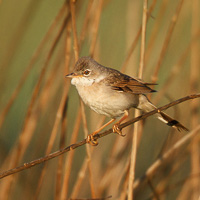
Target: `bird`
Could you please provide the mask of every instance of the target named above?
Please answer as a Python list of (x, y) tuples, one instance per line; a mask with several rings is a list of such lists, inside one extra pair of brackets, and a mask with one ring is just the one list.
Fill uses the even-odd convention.
[[(147, 83), (138, 78), (134, 77), (134, 78), (122, 73), (115, 69), (103, 66), (96, 61), (90, 57), (85, 56), (78, 59), (73, 70), (73, 72), (65, 76), (67, 78), (71, 78), (71, 84), (75, 86), (83, 102), (87, 105), (94, 111), (99, 114), (104, 115), (112, 119), (111, 120), (95, 131), (87, 136), (86, 142), (94, 146), (98, 145), (98, 141), (94, 139), (94, 135), (98, 133), (104, 128), (119, 118), (119, 119), (112, 127), (112, 131), (122, 136), (124, 136), (119, 126), (128, 116), (130, 108), (135, 108), (140, 110), (144, 113), (152, 111), (158, 108), (150, 102), (146, 95), (150, 93), (156, 92), (156, 90), (152, 89), (151, 86), (156, 84), (151, 83)], [(179, 122), (166, 114), (166, 113), (159, 111), (156, 114), (157, 118), (169, 126), (175, 128), (179, 131), (188, 131), (188, 129)]]

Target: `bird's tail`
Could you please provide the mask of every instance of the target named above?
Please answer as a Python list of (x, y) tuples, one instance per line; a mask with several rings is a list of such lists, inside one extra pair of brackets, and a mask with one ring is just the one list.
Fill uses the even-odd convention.
[[(165, 113), (160, 111), (156, 115), (157, 118), (169, 126), (170, 126), (178, 130), (179, 131), (189, 131), (188, 129), (179, 122), (176, 120), (172, 118)], [(158, 108), (152, 104), (145, 95), (140, 95), (139, 99), (139, 103), (138, 108), (142, 110), (144, 112), (149, 112)]]

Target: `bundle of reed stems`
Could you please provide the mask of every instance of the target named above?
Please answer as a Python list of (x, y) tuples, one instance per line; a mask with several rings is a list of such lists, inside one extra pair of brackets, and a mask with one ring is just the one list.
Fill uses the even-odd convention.
[[(74, 199), (117, 199), (121, 200), (142, 199), (191, 199), (196, 200), (200, 199), (200, 119), (199, 98), (200, 84), (199, 79), (200, 53), (200, 2), (196, 0), (189, 1), (179, 0), (166, 0), (162, 1), (152, 0), (135, 1), (129, 0), (122, 1), (100, 0), (96, 1), (90, 0), (69, 0), (56, 2), (28, 0), (11, 4), (7, 1), (0, 1), (0, 41), (1, 45), (0, 58), (0, 89), (1, 93), (0, 106), (0, 161), (1, 165), (0, 178), (0, 199)], [(102, 64), (119, 70), (131, 76), (139, 77), (147, 82), (157, 83), (154, 88), (159, 91), (148, 98), (162, 110), (170, 108), (167, 112), (186, 126), (190, 131), (180, 133), (158, 121), (152, 117), (158, 110), (145, 114), (132, 110), (128, 121), (120, 125), (126, 137), (121, 137), (113, 133), (110, 126), (95, 136), (99, 140), (99, 145), (94, 147), (86, 143), (87, 135), (100, 127), (108, 119), (95, 113), (83, 105), (75, 89), (64, 76), (73, 70), (75, 61), (80, 57), (89, 55)]]

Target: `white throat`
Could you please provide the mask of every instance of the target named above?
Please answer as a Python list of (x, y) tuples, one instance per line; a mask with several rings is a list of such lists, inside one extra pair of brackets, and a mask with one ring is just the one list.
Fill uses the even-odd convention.
[(90, 86), (94, 83), (94, 79), (90, 79), (83, 77), (75, 77), (77, 78), (72, 78), (71, 83), (72, 85), (79, 86)]
[(72, 78), (71, 83), (72, 85), (79, 86), (90, 86), (94, 83), (98, 83), (99, 82), (105, 78), (105, 76), (101, 75), (97, 78), (96, 79), (92, 79), (84, 77), (78, 77)]

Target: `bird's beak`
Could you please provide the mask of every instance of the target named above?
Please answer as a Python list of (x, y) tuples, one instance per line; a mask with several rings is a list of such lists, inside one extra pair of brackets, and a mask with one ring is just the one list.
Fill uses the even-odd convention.
[(82, 75), (79, 75), (73, 72), (65, 76), (67, 78), (73, 78), (78, 77), (82, 77)]

